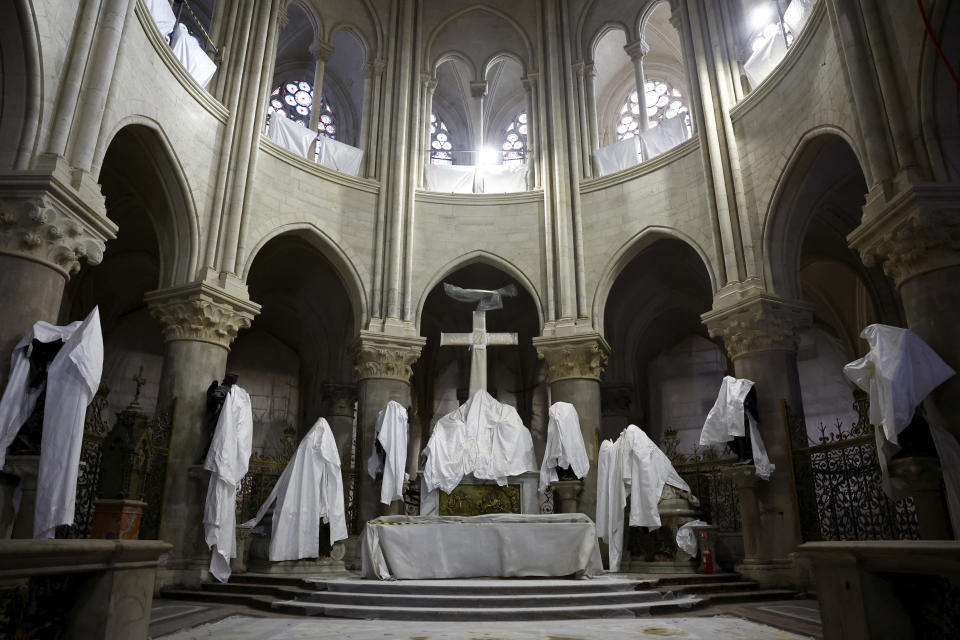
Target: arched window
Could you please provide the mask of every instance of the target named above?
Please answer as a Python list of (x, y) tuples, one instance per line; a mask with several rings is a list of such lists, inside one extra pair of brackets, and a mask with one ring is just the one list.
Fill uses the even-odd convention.
[(512, 164), (524, 162), (527, 152), (528, 119), (526, 113), (520, 113), (507, 128), (504, 142), (502, 144), (502, 155), (504, 164)]
[(314, 93), (311, 84), (305, 81), (287, 83), (273, 91), (267, 110), (268, 118), (280, 113), (306, 127), (309, 126), (311, 113), (314, 108), (319, 108), (318, 135), (336, 139), (336, 127), (332, 107), (322, 98), (318, 103), (314, 103)]
[(431, 135), (430, 158), (431, 164), (453, 164), (453, 145), (450, 139), (448, 130), (444, 122), (437, 117), (436, 114), (431, 114), (430, 131)]
[[(666, 81), (660, 80), (650, 80), (645, 83), (645, 92), (646, 108), (649, 128), (655, 128), (662, 120), (683, 117), (688, 133), (692, 131), (691, 127), (689, 109), (681, 92)], [(621, 109), (617, 126), (618, 141), (639, 135), (639, 116), (640, 110), (638, 93), (634, 91), (628, 97)]]

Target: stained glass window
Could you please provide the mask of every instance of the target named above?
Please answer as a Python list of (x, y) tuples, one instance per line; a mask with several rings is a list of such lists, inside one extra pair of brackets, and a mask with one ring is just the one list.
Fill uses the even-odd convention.
[(281, 113), (305, 127), (309, 125), (312, 109), (319, 109), (318, 135), (335, 139), (337, 130), (332, 108), (327, 101), (321, 98), (318, 102), (314, 102), (314, 93), (311, 84), (305, 81), (286, 83), (272, 92), (267, 110), (268, 120), (276, 114)]
[[(681, 92), (666, 81), (660, 80), (650, 80), (645, 83), (646, 114), (649, 128), (655, 127), (664, 120), (682, 116), (689, 133), (691, 129), (689, 109)], [(640, 109), (638, 92), (634, 91), (628, 97), (621, 109), (616, 129), (618, 141), (633, 137), (639, 134), (639, 125)]]
[(430, 164), (453, 164), (453, 145), (450, 139), (449, 132), (444, 122), (437, 117), (436, 114), (431, 114), (430, 123), (431, 142), (430, 145)]
[(528, 117), (526, 113), (520, 113), (507, 128), (505, 138), (502, 144), (502, 155), (504, 164), (522, 163), (526, 159), (527, 149)]

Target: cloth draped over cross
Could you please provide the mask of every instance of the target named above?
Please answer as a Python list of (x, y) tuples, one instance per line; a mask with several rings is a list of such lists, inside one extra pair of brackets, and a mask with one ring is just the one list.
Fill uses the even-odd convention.
[(616, 441), (606, 440), (601, 444), (598, 459), (597, 511), (596, 516), (597, 535), (609, 545), (609, 571), (618, 572), (622, 553), (624, 525), (624, 514), (629, 486), (630, 504), (629, 526), (645, 526), (652, 531), (661, 526), (658, 504), (665, 485), (670, 485), (684, 491), (690, 491), (688, 484), (679, 476), (669, 459), (653, 442), (644, 431), (635, 425), (629, 425)]

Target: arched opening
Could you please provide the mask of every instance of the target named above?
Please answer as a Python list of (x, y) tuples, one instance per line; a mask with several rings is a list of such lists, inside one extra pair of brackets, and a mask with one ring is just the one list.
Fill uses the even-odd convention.
[(367, 56), (363, 43), (353, 32), (346, 30), (338, 30), (330, 37), (333, 50), (326, 62), (323, 80), (323, 94), (331, 104), (337, 105), (336, 112), (339, 133), (337, 139), (346, 144), (356, 147), (361, 147), (361, 131), (363, 124), (364, 86), (363, 71)]
[(24, 36), (31, 25), (29, 16), (20, 15), (19, 9), (31, 6), (27, 3), (7, 2), (0, 8), (0, 99), (0, 169), (24, 168), (31, 152), (40, 113), (40, 85), (38, 80), (31, 80), (40, 76), (39, 55), (35, 42), (25, 41)]
[[(451, 57), (441, 62), (436, 69), (437, 84), (433, 97), (432, 113), (434, 125), (431, 138), (431, 162), (439, 164), (470, 165), (477, 163), (475, 151), (479, 146), (475, 136), (480, 135), (479, 128), (480, 114), (470, 97), (470, 84), (473, 78), (470, 66), (462, 59)], [(444, 133), (444, 139), (435, 147), (432, 142), (438, 140), (436, 133)], [(446, 151), (445, 155), (439, 156), (432, 155), (433, 151)], [(436, 124), (437, 120), (444, 125), (443, 131)]]
[(466, 347), (440, 346), (440, 332), (469, 333), (472, 329), (472, 312), (476, 305), (453, 300), (444, 293), (443, 281), (464, 288), (496, 289), (512, 284), (517, 288), (517, 296), (504, 298), (503, 309), (487, 312), (486, 327), (489, 332), (514, 332), (518, 334), (518, 346), (491, 346), (487, 352), (487, 390), (501, 402), (515, 407), (526, 426), (531, 429), (539, 460), (545, 445), (548, 403), (544, 369), (532, 344), (532, 338), (540, 334), (540, 323), (536, 305), (532, 297), (522, 284), (501, 270), (483, 263), (473, 263), (455, 270), (435, 286), (426, 297), (420, 317), (420, 334), (428, 340), (413, 368), (414, 410), (411, 420), (411, 440), (419, 438), (419, 446), (411, 447), (410, 451), (420, 451), (429, 438), (433, 426), (440, 417), (454, 410), (467, 399), (469, 387), (470, 353)]
[[(621, 114), (620, 110), (624, 102), (624, 96), (636, 91), (634, 69), (630, 58), (623, 49), (627, 44), (626, 32), (618, 28), (612, 28), (596, 41), (592, 53), (595, 71), (595, 106), (598, 123), (599, 146), (603, 147), (613, 144), (622, 139), (635, 136), (639, 133), (639, 108), (626, 114)], [(627, 122), (621, 122), (625, 115)]]

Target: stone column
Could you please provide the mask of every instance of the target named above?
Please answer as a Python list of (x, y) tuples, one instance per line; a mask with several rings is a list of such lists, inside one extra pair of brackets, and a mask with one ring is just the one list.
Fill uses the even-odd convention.
[(583, 491), (580, 496), (579, 509), (593, 520), (596, 516), (597, 480), (597, 462), (599, 447), (599, 433), (601, 418), (600, 378), (609, 356), (610, 348), (602, 336), (594, 332), (569, 337), (539, 337), (532, 340), (538, 356), (546, 362), (547, 379), (550, 386), (551, 402), (564, 401), (573, 404), (578, 413), (583, 438), (590, 464), (590, 471), (583, 481)]
[(358, 379), (358, 399), (357, 422), (360, 455), (359, 466), (360, 472), (358, 508), (360, 522), (364, 523), (386, 512), (387, 507), (380, 503), (380, 482), (372, 480), (367, 472), (367, 460), (373, 450), (377, 415), (391, 399), (407, 407), (411, 404), (410, 379), (412, 375), (411, 365), (418, 359), (426, 339), (418, 337), (398, 337), (361, 330), (360, 336), (354, 344), (352, 351)]
[(230, 292), (206, 282), (197, 283), (148, 293), (145, 298), (151, 313), (163, 326), (165, 346), (158, 398), (158, 412), (172, 409), (171, 421), (172, 431), (165, 479), (159, 537), (174, 545), (158, 577), (158, 584), (196, 584), (204, 578), (209, 561), (209, 551), (204, 541), (202, 522), (205, 496), (209, 475), (201, 470), (210, 435), (206, 423), (206, 391), (212, 380), (221, 380), (225, 372), (229, 346), (240, 330), (249, 327), (260, 307), (246, 299), (245, 292)]
[(353, 433), (355, 418), (355, 407), (357, 399), (357, 386), (353, 384), (331, 383), (323, 383), (321, 388), (323, 396), (322, 407), (322, 415), (328, 421), (334, 436), (341, 459), (341, 469), (345, 472), (352, 467), (351, 460)]
[(574, 69), (576, 77), (576, 100), (578, 107), (578, 125), (581, 131), (580, 139), (582, 174), (583, 178), (590, 178), (592, 174), (591, 152), (589, 130), (586, 102), (586, 66), (584, 62), (579, 62), (574, 65)]
[(431, 150), (431, 135), (430, 131), (433, 100), (438, 82), (436, 78), (429, 74), (422, 73), (420, 77), (423, 89), (423, 104), (422, 108), (423, 122), (421, 141), (418, 146), (417, 181), (418, 188), (424, 188), (424, 166), (429, 163)]
[(631, 409), (633, 397), (633, 385), (626, 383), (603, 383), (601, 387), (601, 403), (602, 421), (599, 439), (616, 439), (622, 430), (626, 428), (634, 418)]
[(645, 76), (643, 66), (643, 58), (649, 51), (649, 46), (645, 40), (641, 38), (632, 42), (627, 44), (624, 49), (633, 62), (635, 79), (638, 95), (638, 101), (640, 112), (638, 120), (641, 132), (649, 129), (649, 120), (647, 114), (645, 93)]
[[(333, 46), (328, 42), (317, 40), (311, 46), (309, 51), (315, 62), (315, 68), (313, 81), (314, 93), (314, 103), (311, 109), (309, 125), (309, 130), (315, 132), (318, 130), (319, 118), (321, 114), (316, 105), (323, 97), (323, 87), (325, 68), (325, 63), (334, 50)], [(311, 151), (308, 155), (308, 159), (312, 159), (316, 151), (316, 140), (311, 146)]]
[(4, 320), (0, 325), (0, 391), (5, 387), (9, 371), (10, 354), (13, 348), (34, 323), (41, 320), (57, 323), (64, 287), (69, 277), (79, 271), (82, 260), (92, 265), (99, 264), (102, 259), (106, 241), (115, 237), (117, 226), (106, 217), (101, 195), (95, 200), (84, 200), (69, 187), (69, 169), (60, 162), (51, 173), (34, 172), (29, 175), (14, 173), (0, 176), (0, 303), (4, 310)]
[(585, 117), (587, 125), (589, 141), (589, 152), (587, 160), (587, 164), (591, 167), (589, 175), (592, 175), (592, 153), (600, 147), (599, 136), (598, 118), (596, 100), (596, 79), (597, 73), (595, 64), (586, 64), (584, 68), (585, 96)]
[(769, 480), (756, 487), (759, 533), (750, 529), (756, 525), (746, 520), (742, 523), (744, 540), (757, 540), (756, 556), (742, 566), (743, 572), (761, 583), (788, 585), (795, 582), (793, 562), (789, 557), (801, 541), (798, 508), (794, 491), (788, 433), (782, 414), (782, 403), (786, 401), (797, 418), (802, 419), (802, 401), (796, 355), (800, 330), (811, 322), (811, 308), (804, 303), (783, 300), (758, 291), (742, 291), (743, 296), (730, 302), (723, 295), (715, 299), (714, 309), (701, 317), (711, 337), (722, 337), (737, 377), (751, 379), (755, 384), (758, 401), (758, 426), (771, 462), (777, 467)]
[(525, 92), (526, 100), (528, 133), (527, 138), (527, 155), (528, 183), (530, 189), (537, 189), (541, 187), (541, 180), (538, 169), (539, 150), (538, 139), (539, 133), (537, 125), (540, 121), (538, 114), (538, 107), (536, 91), (536, 74), (531, 74), (522, 78), (522, 82)]

